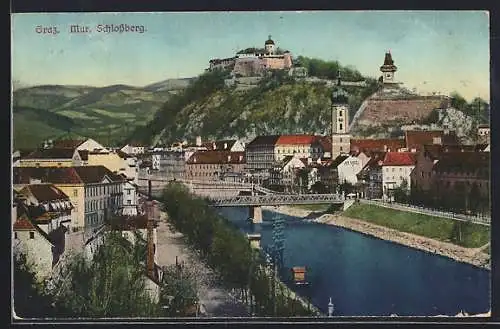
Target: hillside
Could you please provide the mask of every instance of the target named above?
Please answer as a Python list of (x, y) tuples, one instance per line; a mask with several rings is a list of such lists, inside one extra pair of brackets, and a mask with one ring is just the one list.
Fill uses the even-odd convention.
[(69, 132), (74, 134), (98, 139), (105, 143), (117, 143), (129, 135), (137, 125), (143, 125), (151, 120), (156, 112), (170, 97), (184, 88), (189, 84), (190, 79), (170, 79), (143, 87), (135, 87), (124, 85), (115, 85), (103, 87), (48, 85), (17, 89), (13, 94), (13, 126), (14, 147), (36, 147), (43, 139), (56, 138), (62, 134)]
[[(168, 144), (178, 139), (193, 139), (197, 134), (206, 138), (224, 138), (228, 137), (251, 138), (259, 134), (298, 133), (308, 133), (327, 134), (330, 129), (331, 111), (330, 94), (332, 90), (324, 84), (292, 79), (282, 72), (277, 72), (261, 81), (257, 87), (249, 90), (238, 90), (224, 87), (224, 79), (228, 75), (224, 72), (210, 72), (202, 75), (182, 93), (169, 100), (147, 126), (139, 127), (128, 139), (146, 143), (155, 143), (161, 141)], [(379, 89), (377, 80), (366, 78), (367, 87), (346, 86), (345, 89), (350, 93), (351, 117), (364, 99)]]

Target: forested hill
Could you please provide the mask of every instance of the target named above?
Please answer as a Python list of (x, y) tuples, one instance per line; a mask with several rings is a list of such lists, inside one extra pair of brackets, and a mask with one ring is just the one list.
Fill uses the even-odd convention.
[[(223, 80), (229, 78), (229, 72), (217, 71), (203, 73), (185, 89), (168, 100), (147, 125), (137, 128), (127, 141), (157, 144), (168, 144), (179, 139), (191, 140), (198, 135), (208, 138), (251, 138), (257, 134), (314, 133), (329, 133), (331, 117), (330, 95), (332, 88), (321, 82), (309, 82), (302, 80), (295, 80), (282, 71), (276, 71), (261, 80), (256, 87), (246, 90), (241, 90), (235, 87), (226, 87)], [(336, 62), (326, 62), (321, 60), (299, 57), (300, 65), (306, 67), (314, 76), (322, 78), (335, 78), (339, 69), (343, 78), (350, 81), (366, 81), (366, 87), (345, 86), (350, 95), (351, 117), (364, 99), (375, 92), (379, 87), (377, 79), (364, 77), (355, 69), (341, 66)]]

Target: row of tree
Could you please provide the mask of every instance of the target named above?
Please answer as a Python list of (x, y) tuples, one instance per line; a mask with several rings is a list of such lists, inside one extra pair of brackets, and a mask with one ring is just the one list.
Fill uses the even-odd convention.
[(287, 316), (312, 315), (313, 313), (292, 297), (285, 295), (285, 291), (275, 294), (271, 288), (275, 283), (274, 279), (266, 269), (267, 265), (262, 255), (251, 247), (246, 237), (228, 220), (220, 215), (208, 205), (207, 201), (193, 196), (189, 192), (182, 184), (172, 183), (165, 188), (161, 201), (169, 217), (169, 221), (175, 229), (183, 233), (187, 241), (217, 274), (217, 279), (225, 283), (229, 289), (239, 290), (242, 297), (252, 308), (252, 312), (261, 316), (268, 316), (272, 315)]
[(17, 316), (24, 318), (79, 318), (124, 317), (152, 317), (162, 315), (162, 310), (146, 289), (145, 273), (145, 264), (146, 246), (145, 241), (136, 234), (136, 243), (132, 243), (117, 232), (108, 232), (104, 237), (104, 242), (97, 250), (92, 260), (87, 259), (82, 253), (68, 255), (59, 272), (52, 279), (41, 282), (37, 280), (34, 271), (33, 265), (28, 263), (25, 254), (16, 255), (14, 269), (14, 309)]

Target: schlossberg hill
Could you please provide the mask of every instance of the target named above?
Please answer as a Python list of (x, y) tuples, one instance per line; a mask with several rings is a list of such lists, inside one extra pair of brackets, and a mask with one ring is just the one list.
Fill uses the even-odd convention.
[[(327, 85), (326, 80), (314, 79), (295, 79), (283, 71), (274, 71), (260, 80), (254, 88), (242, 89), (235, 86), (228, 87), (223, 81), (229, 77), (228, 71), (216, 71), (203, 73), (182, 92), (170, 98), (147, 125), (137, 128), (128, 140), (144, 143), (167, 144), (180, 139), (190, 139), (198, 135), (208, 138), (251, 138), (256, 135), (269, 134), (303, 133), (308, 134), (328, 134), (330, 129), (331, 115), (330, 95), (333, 87)], [(330, 73), (335, 74), (339, 68), (344, 78), (364, 82), (364, 86), (345, 86), (346, 91), (350, 94), (349, 102), (353, 116), (365, 98), (377, 91), (381, 87), (376, 79), (363, 77), (355, 69), (339, 67), (337, 63), (314, 60), (315, 64), (323, 64), (323, 70), (317, 68), (320, 77), (330, 78)]]

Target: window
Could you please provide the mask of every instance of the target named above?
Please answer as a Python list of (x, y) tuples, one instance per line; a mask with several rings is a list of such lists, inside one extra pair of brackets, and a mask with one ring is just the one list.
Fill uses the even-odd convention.
[(342, 143), (342, 138), (341, 139), (340, 137), (339, 142)]
[(395, 170), (395, 168), (392, 168), (392, 172), (396, 171)]
[(34, 232), (32, 231), (29, 232), (30, 239), (34, 239)]
[(127, 200), (127, 204), (130, 205), (131, 205), (131, 200)]
[(341, 145), (340, 147), (340, 151), (342, 152), (343, 151), (343, 147)]
[(343, 112), (341, 109), (339, 112), (339, 117), (342, 117), (343, 116)]
[(130, 195), (131, 194), (131, 190), (129, 188), (127, 191), (127, 195)]
[(399, 169), (400, 173), (403, 169), (401, 166)]
[(339, 125), (339, 130), (343, 130), (343, 125), (341, 122)]
[(78, 196), (78, 191), (79, 190), (75, 189), (73, 191), (73, 196), (76, 197)]
[(14, 238), (17, 239), (18, 239), (18, 237), (17, 232), (14, 232)]

